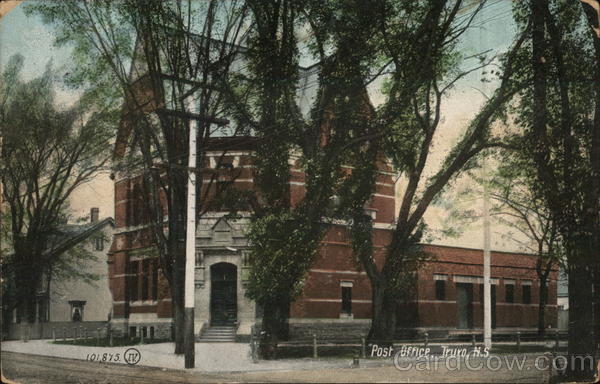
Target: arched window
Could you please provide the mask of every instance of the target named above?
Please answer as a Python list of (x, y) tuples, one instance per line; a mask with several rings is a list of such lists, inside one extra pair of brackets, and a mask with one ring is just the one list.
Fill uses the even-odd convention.
[(129, 205), (130, 209), (128, 217), (129, 217), (129, 226), (135, 226), (144, 224), (148, 222), (150, 217), (149, 207), (147, 201), (148, 199), (144, 191), (143, 186), (139, 184), (135, 184), (131, 192), (131, 197)]

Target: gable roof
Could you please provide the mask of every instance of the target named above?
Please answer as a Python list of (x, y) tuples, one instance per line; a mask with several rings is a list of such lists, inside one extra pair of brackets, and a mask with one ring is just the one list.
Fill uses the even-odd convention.
[(46, 255), (53, 253), (57, 253), (59, 254), (67, 251), (78, 244), (87, 239), (95, 233), (103, 229), (108, 225), (114, 228), (115, 226), (114, 220), (110, 217), (94, 223), (89, 223), (78, 225), (65, 225), (58, 228), (52, 236), (50, 242), (54, 244), (43, 253)]

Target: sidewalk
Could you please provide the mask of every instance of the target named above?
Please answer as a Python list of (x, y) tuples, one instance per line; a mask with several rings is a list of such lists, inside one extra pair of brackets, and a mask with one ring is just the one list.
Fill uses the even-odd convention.
[[(257, 363), (252, 362), (249, 345), (244, 343), (197, 343), (195, 353), (195, 366), (194, 371), (216, 373), (243, 372), (306, 370), (342, 368), (350, 368), (350, 359), (294, 359), (265, 361), (261, 360)], [(173, 353), (174, 343), (147, 344), (143, 345), (119, 347), (89, 347), (58, 344), (53, 344), (51, 340), (31, 340), (27, 342), (17, 341), (3, 341), (1, 347), (2, 351), (57, 357), (81, 360), (86, 360), (89, 354), (120, 354), (118, 364), (126, 364), (123, 360), (123, 354), (129, 348), (135, 348), (141, 353), (141, 359), (136, 365), (172, 369), (184, 369), (184, 357)], [(369, 366), (391, 365), (391, 361), (387, 359), (387, 364), (381, 360), (369, 362)]]

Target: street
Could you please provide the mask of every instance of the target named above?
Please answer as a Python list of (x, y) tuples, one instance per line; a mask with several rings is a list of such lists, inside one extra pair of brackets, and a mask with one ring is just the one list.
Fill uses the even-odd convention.
[(175, 370), (117, 364), (110, 364), (68, 359), (7, 352), (2, 352), (2, 373), (7, 378), (21, 384), (52, 384), (71, 383), (86, 384), (90, 383), (99, 384), (158, 383), (191, 383), (228, 382), (225, 378), (212, 374), (201, 374)]
[(415, 369), (400, 371), (391, 365), (363, 368), (355, 368), (317, 369), (292, 371), (266, 371), (246, 373), (214, 373), (210, 374), (158, 368), (89, 362), (85, 361), (6, 352), (2, 352), (2, 372), (6, 378), (24, 384), (92, 383), (105, 384), (153, 383), (199, 383), (222, 382), (429, 382), (450, 383), (454, 382), (519, 383), (540, 383), (547, 382), (547, 374), (533, 369), (529, 363), (521, 370), (512, 370), (504, 368), (499, 370), (486, 369), (475, 371), (464, 370), (452, 372), (442, 365), (437, 370), (421, 371)]

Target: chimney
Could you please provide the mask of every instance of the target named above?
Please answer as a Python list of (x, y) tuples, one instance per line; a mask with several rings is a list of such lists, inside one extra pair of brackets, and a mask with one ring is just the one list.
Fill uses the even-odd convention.
[(99, 208), (95, 207), (93, 209), (92, 207), (90, 213), (91, 223), (95, 223), (98, 222), (99, 216)]

